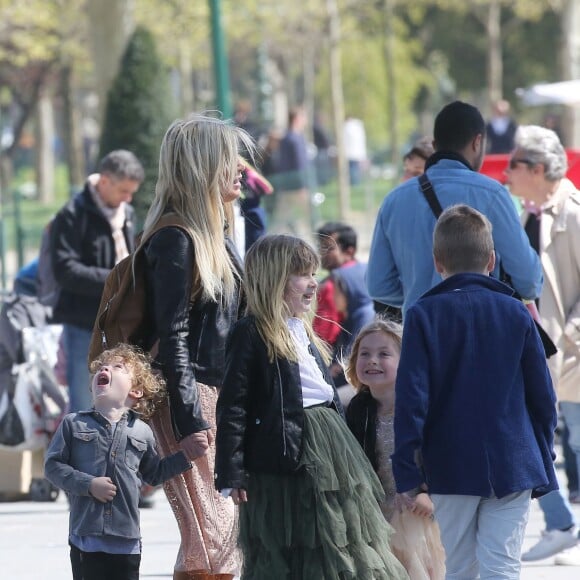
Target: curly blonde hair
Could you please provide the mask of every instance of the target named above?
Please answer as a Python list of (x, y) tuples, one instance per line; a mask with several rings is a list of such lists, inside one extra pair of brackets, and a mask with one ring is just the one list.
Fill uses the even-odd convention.
[(400, 353), (402, 345), (402, 333), (403, 329), (401, 325), (393, 321), (378, 317), (363, 327), (359, 332), (354, 341), (349, 358), (344, 371), (347, 380), (357, 392), (368, 389), (358, 378), (356, 371), (356, 365), (362, 339), (371, 334), (377, 332), (382, 332), (391, 338), (397, 347)]
[(91, 362), (90, 369), (92, 375), (96, 374), (100, 367), (114, 361), (121, 360), (132, 371), (132, 384), (143, 391), (143, 396), (135, 402), (132, 410), (139, 414), (145, 419), (149, 419), (154, 413), (166, 400), (167, 395), (165, 382), (161, 375), (155, 372), (151, 365), (151, 357), (139, 349), (127, 344), (120, 344), (115, 347), (104, 351), (98, 358)]

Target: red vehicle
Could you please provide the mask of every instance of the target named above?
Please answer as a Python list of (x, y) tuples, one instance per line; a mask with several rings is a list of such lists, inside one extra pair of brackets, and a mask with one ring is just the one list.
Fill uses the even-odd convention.
[[(485, 156), (483, 164), (480, 172), (505, 184), (506, 178), (504, 172), (509, 163), (510, 154), (494, 154)], [(577, 187), (580, 186), (580, 149), (566, 149), (569, 167), (567, 176)]]

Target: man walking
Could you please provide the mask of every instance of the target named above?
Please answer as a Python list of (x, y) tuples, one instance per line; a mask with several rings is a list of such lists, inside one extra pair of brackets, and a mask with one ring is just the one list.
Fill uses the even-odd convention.
[(130, 151), (116, 150), (105, 156), (99, 164), (99, 173), (89, 176), (82, 191), (72, 198), (55, 216), (50, 229), (51, 260), (55, 278), (60, 287), (60, 294), (53, 313), (53, 322), (63, 324), (64, 347), (67, 359), (67, 376), (70, 400), (70, 410), (74, 412), (91, 407), (90, 383), (87, 359), (90, 340), (106, 277), (115, 264), (128, 255), (134, 248), (134, 212), (129, 204), (144, 178), (144, 171), (140, 162)]
[[(510, 276), (513, 286), (523, 299), (534, 299), (539, 296), (543, 283), (542, 271), (538, 256), (531, 247), (521, 225), (514, 205), (507, 190), (498, 182), (478, 173), (481, 167), (485, 150), (485, 121), (477, 108), (464, 102), (456, 101), (444, 107), (436, 117), (434, 128), (434, 153), (426, 163), (426, 175), (442, 208), (457, 204), (466, 204), (482, 212), (492, 224), (497, 263), (494, 274), (499, 276), (499, 262)], [(423, 294), (441, 281), (441, 277), (435, 270), (432, 257), (432, 239), (436, 218), (421, 188), (419, 178), (413, 178), (397, 186), (384, 200), (375, 225), (369, 260), (367, 280), (370, 295), (377, 303), (403, 309), (403, 314)]]

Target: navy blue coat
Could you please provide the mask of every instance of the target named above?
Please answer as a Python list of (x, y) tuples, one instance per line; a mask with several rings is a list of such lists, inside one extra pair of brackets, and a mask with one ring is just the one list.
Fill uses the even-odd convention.
[(513, 298), (509, 287), (494, 279), (480, 274), (457, 274), (443, 281), (421, 297), (406, 313), (402, 352), (396, 380), (395, 447), (392, 462), (398, 492), (405, 492), (427, 482), (430, 493), (501, 497), (531, 488), (533, 498), (558, 488), (553, 465), (553, 435), (557, 419), (556, 400), (540, 338), (530, 315), (523, 303)]

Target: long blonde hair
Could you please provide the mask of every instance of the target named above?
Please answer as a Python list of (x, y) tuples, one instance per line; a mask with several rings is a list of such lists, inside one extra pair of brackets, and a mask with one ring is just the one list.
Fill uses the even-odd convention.
[(225, 228), (233, 226), (233, 212), (232, 203), (223, 203), (222, 198), (232, 187), (236, 177), (240, 146), (251, 152), (256, 148), (251, 138), (245, 131), (226, 121), (204, 115), (195, 114), (184, 120), (176, 120), (166, 132), (160, 149), (159, 170), (154, 199), (145, 220), (143, 238), (147, 238), (148, 234), (164, 213), (171, 211), (179, 216), (189, 229), (194, 242), (195, 261), (200, 283), (200, 298), (205, 301), (229, 301), (235, 294), (236, 276), (234, 267), (225, 246)]
[[(268, 356), (272, 362), (277, 356), (298, 363), (298, 356), (286, 322), (291, 314), (284, 298), (285, 291), (290, 275), (300, 275), (318, 268), (320, 264), (318, 254), (308, 243), (299, 238), (288, 235), (267, 235), (257, 240), (249, 249), (245, 258), (245, 274), (244, 278), (247, 301), (247, 312), (255, 316), (259, 333), (265, 342), (268, 350)], [(303, 315), (302, 319), (309, 337), (321, 354), (327, 364), (330, 360), (330, 354), (327, 345), (315, 335), (312, 329), (311, 318)]]

